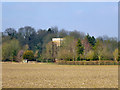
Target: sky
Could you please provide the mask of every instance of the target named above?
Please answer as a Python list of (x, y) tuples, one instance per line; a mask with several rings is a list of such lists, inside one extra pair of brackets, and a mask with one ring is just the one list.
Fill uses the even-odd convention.
[(2, 30), (4, 31), (5, 29), (10, 27), (15, 29), (18, 30), (18, 28), (26, 26), (31, 26), (37, 30), (40, 29), (48, 29), (48, 28), (53, 26), (57, 26), (59, 30), (64, 29), (70, 31), (77, 30), (81, 32), (88, 33), (92, 36), (96, 36), (95, 37), (106, 35), (110, 37), (117, 37), (118, 35), (118, 3), (116, 2), (3, 2), (2, 5)]

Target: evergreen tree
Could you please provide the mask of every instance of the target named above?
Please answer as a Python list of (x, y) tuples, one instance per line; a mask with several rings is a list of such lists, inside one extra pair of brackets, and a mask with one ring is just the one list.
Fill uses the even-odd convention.
[(95, 46), (96, 40), (93, 35), (91, 38), (91, 35), (90, 37), (88, 33), (87, 36), (86, 36), (88, 40), (88, 41), (92, 46), (93, 48)]
[(78, 55), (82, 55), (84, 50), (84, 48), (82, 44), (80, 39), (78, 39), (77, 46), (77, 51)]

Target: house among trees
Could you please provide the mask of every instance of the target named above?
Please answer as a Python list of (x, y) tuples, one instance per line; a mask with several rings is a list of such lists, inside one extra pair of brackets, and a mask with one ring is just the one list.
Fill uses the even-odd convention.
[[(53, 27), (48, 29), (42, 30), (44, 29), (39, 29), (37, 32), (33, 27), (29, 26), (25, 26), (18, 29), (18, 31), (13, 28), (7, 28), (4, 32), (2, 36), (2, 42), (4, 43), (1, 43), (2, 47), (2, 61), (12, 61), (27, 63), (37, 63), (34, 61), (54, 62), (57, 58), (58, 60), (75, 61), (82, 61), (84, 60), (89, 61), (91, 60), (96, 61), (105, 60), (109, 60), (113, 61), (120, 60), (120, 55), (119, 51), (120, 47), (120, 41), (118, 42), (116, 37), (101, 36), (97, 38), (93, 37), (95, 36), (90, 36), (89, 34), (85, 35), (85, 34), (78, 31), (68, 31), (64, 30), (58, 31), (58, 29)], [(58, 36), (62, 38), (55, 38), (53, 37)], [(119, 48), (118, 46), (119, 44)]]
[(53, 42), (58, 46), (62, 45), (61, 44), (61, 41), (63, 41), (63, 38), (52, 38), (52, 42)]

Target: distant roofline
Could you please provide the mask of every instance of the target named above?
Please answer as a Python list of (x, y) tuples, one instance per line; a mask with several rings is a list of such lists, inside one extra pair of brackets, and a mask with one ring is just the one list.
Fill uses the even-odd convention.
[(52, 41), (57, 40), (63, 40), (63, 38), (52, 38)]

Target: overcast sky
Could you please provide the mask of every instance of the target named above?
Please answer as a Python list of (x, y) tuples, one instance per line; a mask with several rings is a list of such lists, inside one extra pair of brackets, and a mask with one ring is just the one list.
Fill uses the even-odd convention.
[(61, 3), (55, 2), (35, 2), (37, 3), (29, 2), (4, 2), (2, 5), (2, 17), (3, 31), (7, 28), (11, 27), (16, 29), (16, 30), (21, 27), (27, 26), (31, 26), (35, 28), (36, 30), (41, 28), (42, 29), (47, 29), (52, 26), (56, 26), (60, 29), (59, 30), (63, 28), (70, 31), (75, 30), (77, 30), (83, 32), (88, 33), (93, 36), (97, 37), (100, 36), (107, 35), (110, 37), (117, 37), (118, 35), (118, 3), (116, 2), (74, 2), (76, 3), (70, 2), (59, 2)]

